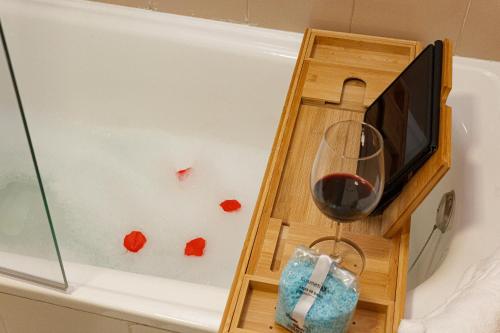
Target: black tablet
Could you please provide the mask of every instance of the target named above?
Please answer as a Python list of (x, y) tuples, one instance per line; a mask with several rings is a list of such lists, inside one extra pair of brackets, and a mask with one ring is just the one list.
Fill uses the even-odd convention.
[(442, 51), (443, 45), (441, 41), (437, 41), (432, 45), (427, 46), (368, 108), (366, 112), (364, 121), (376, 127), (382, 135), (384, 140), (385, 186), (384, 193), (380, 202), (373, 214), (379, 213), (397, 196), (416, 170), (421, 167), (430, 156), (436, 151), (438, 144), (442, 63)]

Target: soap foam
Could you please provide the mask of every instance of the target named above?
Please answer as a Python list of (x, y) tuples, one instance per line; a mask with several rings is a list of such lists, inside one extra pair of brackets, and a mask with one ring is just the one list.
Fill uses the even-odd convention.
[[(268, 154), (266, 150), (248, 145), (220, 141), (215, 138), (173, 135), (165, 131), (119, 128), (115, 129), (92, 127), (68, 123), (65, 128), (40, 137), (36, 142), (37, 154), (42, 157), (41, 170), (52, 216), (64, 260), (199, 283), (228, 287), (232, 278), (255, 203)], [(141, 230), (149, 240), (139, 253), (128, 253), (123, 245), (123, 237), (132, 230)], [(208, 241), (203, 257), (184, 257), (185, 242), (200, 236)], [(23, 252), (37, 255), (40, 246), (51, 248), (52, 244), (41, 244), (33, 234), (32, 240), (23, 238)], [(238, 199), (243, 205), (238, 212), (226, 213), (218, 205), (225, 199)], [(176, 171), (191, 166), (191, 174), (181, 182), (176, 176)], [(12, 181), (12, 177), (4, 177), (2, 182)]]

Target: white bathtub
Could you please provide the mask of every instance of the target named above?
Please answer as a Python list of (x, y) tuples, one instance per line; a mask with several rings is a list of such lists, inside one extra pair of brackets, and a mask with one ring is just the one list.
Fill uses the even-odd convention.
[[(301, 35), (81, 1), (43, 0), (2, 0), (0, 10), (41, 168), (70, 285), (67, 293), (0, 276), (0, 292), (179, 332), (217, 331), (236, 263), (257, 194), (301, 39)], [(470, 260), (488, 255), (499, 240), (499, 224), (494, 223), (494, 206), (498, 203), (499, 175), (494, 172), (498, 158), (494, 141), (487, 141), (497, 133), (499, 102), (499, 64), (455, 57), (454, 82), (450, 103), (454, 110), (454, 150), (452, 170), (413, 217), (411, 256), (415, 255), (434, 221), (434, 213), (442, 193), (455, 188), (459, 205), (455, 214), (455, 225), (447, 240), (433, 239), (422, 260), (424, 264), (430, 262), (430, 256), (440, 259), (449, 245), (448, 257), (429, 279), (428, 267), (417, 267), (416, 272), (427, 271), (414, 279), (427, 280), (408, 293), (407, 315), (412, 317), (424, 314), (448, 296)], [(146, 229), (152, 225), (147, 246), (138, 255), (126, 254), (120, 243), (124, 233), (132, 228)], [(0, 253), (1, 262), (44, 273), (47, 263), (42, 259)], [(206, 255), (201, 258), (185, 258), (182, 254), (184, 241), (205, 232), (208, 243)], [(169, 204), (174, 208), (163, 212), (161, 203), (145, 203), (136, 209), (136, 201), (148, 196), (163, 197), (165, 193), (159, 184), (167, 184), (175, 193), (186, 192)], [(238, 197), (244, 204), (238, 215), (226, 215), (217, 210), (217, 203), (228, 196)], [(202, 193), (191, 183), (177, 183), (174, 170), (194, 166), (193, 181), (208, 180)], [(99, 204), (114, 199), (105, 191), (113, 187), (121, 197), (116, 206)], [(94, 158), (97, 162), (78, 169), (79, 157), (84, 161)], [(93, 183), (94, 170), (107, 170)], [(94, 240), (87, 244), (77, 237), (82, 234)], [(110, 148), (120, 152), (110, 160)], [(174, 158), (162, 160), (161, 154), (171, 154)], [(121, 170), (117, 176), (109, 174), (110, 170)], [(113, 221), (123, 229), (110, 227)], [(174, 142), (164, 147), (163, 142)]]
[[(82, 1), (28, 0), (0, 2), (0, 12), (48, 199), (70, 286), (66, 293), (3, 277), (0, 278), (0, 292), (24, 297), (180, 332), (217, 330), (261, 182), (300, 44), (302, 35)], [(55, 266), (36, 255), (47, 250), (28, 235), (19, 246), (22, 250), (20, 255), (0, 251), (1, 265), (51, 278)], [(122, 246), (123, 235), (134, 229), (141, 229), (149, 239), (145, 248), (137, 254), (129, 253)], [(185, 242), (200, 235), (207, 239), (204, 257), (187, 257), (183, 254)], [(233, 197), (242, 202), (241, 211), (230, 214), (224, 213), (217, 204)], [(193, 174), (183, 182), (178, 181), (175, 171), (193, 166)]]
[(413, 215), (410, 245), (410, 263), (413, 261), (431, 231), (436, 219), (436, 211), (442, 195), (454, 189), (456, 196), (455, 212), (449, 230), (444, 234), (436, 231), (415, 268), (408, 275), (409, 289), (407, 296), (406, 317), (419, 318), (431, 312), (446, 300), (457, 287), (466, 269), (478, 261), (491, 255), (500, 243), (500, 224), (498, 220), (498, 208), (500, 204), (500, 175), (498, 171), (500, 160), (500, 63), (459, 57), (453, 57), (453, 87), (447, 103), (453, 108), (452, 168)]

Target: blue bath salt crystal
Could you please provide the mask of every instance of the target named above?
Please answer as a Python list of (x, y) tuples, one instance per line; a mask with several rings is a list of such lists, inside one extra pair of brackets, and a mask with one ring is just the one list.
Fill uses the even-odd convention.
[[(358, 293), (356, 289), (346, 284), (340, 279), (329, 271), (318, 296), (312, 306), (307, 313), (304, 323), (304, 333), (341, 333), (346, 331), (350, 322), (358, 300)], [(312, 258), (302, 257), (299, 258), (295, 257), (290, 260), (282, 273), (279, 286), (279, 298), (276, 310), (275, 321), (279, 324), (295, 332), (302, 332), (297, 326), (291, 318), (293, 311), (307, 284), (316, 263)]]

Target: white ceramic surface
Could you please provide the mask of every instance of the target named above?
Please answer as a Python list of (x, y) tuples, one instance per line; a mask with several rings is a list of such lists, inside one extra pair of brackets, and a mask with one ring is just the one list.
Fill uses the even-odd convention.
[[(264, 154), (257, 163), (249, 189), (257, 191), (265, 162), (265, 156), (270, 147), (300, 42), (301, 35), (176, 16), (76, 0), (71, 1), (53, 0), (26, 1), (1, 0), (0, 6), (28, 115), (31, 120), (33, 136), (41, 138), (51, 130), (60, 142), (68, 132), (76, 131), (66, 139), (73, 144), (85, 136), (77, 128), (96, 128), (91, 137), (103, 140), (106, 136), (120, 137), (115, 130), (106, 132), (106, 128), (130, 133), (131, 129), (161, 129), (160, 124), (173, 123), (169, 130), (187, 137), (226, 141), (237, 140), (240, 146), (252, 147)], [(451, 172), (416, 215), (413, 223), (412, 255), (433, 223), (435, 208), (442, 192), (455, 188), (459, 204), (448, 255), (435, 274), (409, 294), (407, 312), (410, 317), (422, 314), (449, 294), (468, 263), (489, 253), (498, 241), (499, 226), (493, 217), (500, 187), (495, 169), (498, 156), (493, 138), (498, 137), (498, 118), (499, 64), (455, 57), (453, 91), (449, 102), (454, 108), (454, 163)], [(248, 221), (244, 222), (234, 231), (236, 242), (220, 253), (228, 252), (228, 256), (220, 259), (224, 270), (217, 266), (205, 273), (206, 283), (194, 283), (172, 279), (65, 261), (71, 288), (65, 293), (0, 276), (0, 292), (18, 295), (76, 309), (180, 332), (213, 331), (217, 329), (227, 295), (227, 289)], [(43, 260), (9, 254), (1, 257), (27, 267), (44, 267)], [(56, 152), (70, 152), (72, 148), (55, 141)], [(46, 157), (41, 168), (52, 166), (53, 160)], [(218, 283), (209, 283), (221, 271), (225, 271)], [(35, 143), (41, 152), (47, 144), (40, 139)], [(248, 201), (255, 200), (256, 192), (248, 194)], [(205, 107), (207, 100), (214, 106), (208, 111)], [(190, 119), (203, 119), (191, 126)], [(60, 242), (64, 245), (65, 235), (59, 234)], [(220, 71), (226, 64), (231, 70)], [(244, 214), (252, 213), (250, 205)], [(222, 88), (227, 94), (219, 94)]]
[[(3, 22), (51, 212), (64, 260), (227, 288), (230, 282), (250, 219), (286, 93), (300, 39), (300, 35), (133, 9), (83, 1), (2, 1)], [(140, 254), (127, 253), (122, 245), (123, 237), (133, 230), (141, 230), (149, 240)], [(186, 257), (183, 253), (185, 242), (197, 237), (204, 237), (208, 243), (203, 258)], [(42, 251), (40, 242), (27, 237), (22, 244), (23, 254), (35, 256)], [(224, 213), (218, 204), (225, 199), (238, 199), (242, 204), (241, 210), (231, 214)], [(192, 166), (192, 174), (184, 181), (178, 181), (175, 171)]]
[(406, 317), (417, 318), (423, 316), (444, 302), (457, 286), (466, 268), (493, 253), (500, 243), (500, 223), (498, 223), (498, 207), (500, 203), (500, 174), (498, 170), (500, 162), (500, 151), (498, 144), (500, 137), (500, 63), (459, 57), (454, 57), (453, 74), (453, 87), (447, 103), (453, 108), (453, 133), (452, 168), (412, 217), (412, 224), (410, 248), (410, 262), (412, 262), (435, 223), (436, 210), (442, 195), (448, 191), (455, 190), (456, 196), (456, 206), (454, 215), (449, 231), (442, 235), (436, 231), (414, 272), (409, 273), (409, 280), (415, 283), (425, 281), (407, 293)]
[[(218, 326), (264, 171), (301, 41), (301, 35), (78, 0), (0, 1), (0, 12), (49, 202), (71, 289), (64, 293), (1, 277), (0, 291), (127, 320), (178, 331), (215, 331)], [(17, 256), (0, 247), (0, 258), (6, 267), (42, 274), (50, 263), (39, 257), (43, 244), (27, 237)], [(147, 234), (148, 241), (141, 253), (127, 253), (122, 244), (123, 236), (135, 228)], [(183, 256), (185, 241), (199, 236), (208, 239), (205, 254), (200, 258)], [(221, 200), (239, 199), (244, 207), (237, 213), (225, 214), (218, 205)], [(193, 174), (180, 183), (175, 176), (176, 170), (193, 166)]]

